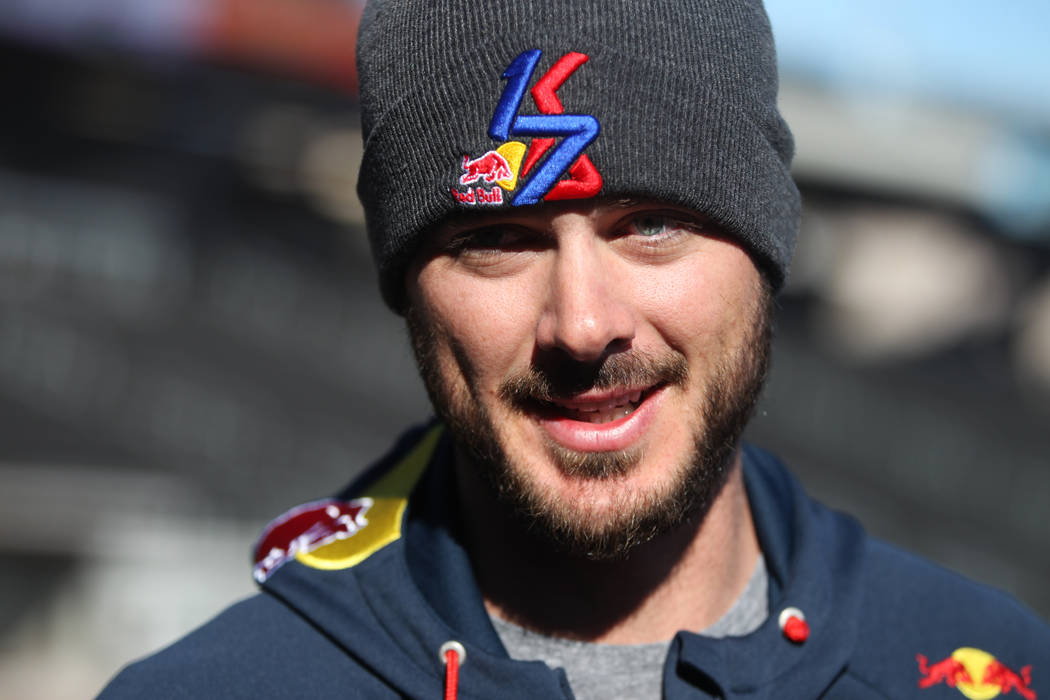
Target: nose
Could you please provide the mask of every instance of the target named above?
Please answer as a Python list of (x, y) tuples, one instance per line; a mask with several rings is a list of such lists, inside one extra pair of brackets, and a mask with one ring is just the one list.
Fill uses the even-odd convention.
[(537, 343), (540, 350), (559, 349), (580, 362), (594, 362), (606, 355), (629, 346), (636, 332), (635, 318), (627, 299), (625, 280), (618, 276), (602, 253), (600, 240), (591, 236), (565, 242), (557, 250), (550, 270), (546, 304), (537, 329)]

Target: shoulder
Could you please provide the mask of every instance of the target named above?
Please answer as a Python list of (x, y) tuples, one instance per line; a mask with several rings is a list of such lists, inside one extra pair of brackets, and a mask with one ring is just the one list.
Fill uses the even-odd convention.
[(232, 606), (204, 625), (170, 646), (123, 669), (100, 694), (100, 700), (140, 698), (201, 700), (211, 698), (319, 697), (325, 694), (341, 697), (387, 697), (391, 690), (362, 671), (342, 649), (298, 614), (270, 594), (258, 594)]
[(878, 688), (889, 697), (909, 697), (934, 686), (960, 689), (968, 697), (993, 697), (993, 693), (1014, 689), (1024, 697), (1050, 696), (1050, 626), (1033, 612), (1006, 593), (974, 581), (878, 539), (865, 536), (859, 561), (861, 580), (849, 674), (871, 688)]
[(856, 646), (850, 665), (850, 674), (872, 687), (882, 688), (891, 697), (904, 697), (935, 686), (956, 687), (968, 697), (987, 697), (1013, 689), (1024, 697), (1050, 696), (1050, 628), (1043, 620), (1009, 595), (973, 581), (876, 539), (865, 541), (864, 572), (865, 585), (856, 628)]
[[(420, 477), (441, 434), (441, 428), (432, 424), (407, 431), (391, 451), (337, 496), (293, 508), (267, 525), (256, 544), (254, 575), (265, 591), (234, 605), (171, 646), (122, 670), (99, 695), (104, 700), (127, 698), (285, 698), (330, 696), (372, 698), (399, 697), (346, 649), (375, 649), (382, 635), (370, 616), (369, 608), (354, 597), (345, 577), (286, 576), (282, 583), (270, 578), (283, 564), (294, 561), (306, 566), (289, 569), (333, 571), (352, 567), (401, 537), (401, 520), (408, 495)], [(387, 565), (391, 556), (375, 556), (366, 568), (375, 585), (392, 587), (402, 570)], [(337, 641), (330, 628), (350, 630)]]
[(827, 630), (840, 644), (851, 649), (844, 682), (852, 683), (848, 697), (915, 697), (918, 690), (940, 686), (947, 690), (963, 686), (970, 697), (990, 697), (1013, 690), (1023, 697), (1050, 697), (1050, 626), (1013, 597), (948, 570), (932, 562), (867, 535), (852, 518), (830, 510), (808, 497), (783, 465), (773, 456), (749, 447), (745, 462), (752, 503), (767, 555), (791, 550), (789, 576), (805, 578), (808, 588), (823, 579), (831, 583), (823, 595), (835, 608), (835, 621)]
[(865, 541), (865, 603), (862, 611), (870, 625), (877, 620), (892, 621), (898, 639), (914, 638), (932, 644), (968, 640), (971, 645), (981, 643), (1001, 649), (1037, 650), (1050, 661), (1050, 627), (1034, 613), (1008, 594), (973, 581), (879, 540), (870, 538)]
[(275, 687), (286, 686), (288, 675), (339, 662), (337, 650), (316, 642), (316, 633), (298, 616), (278, 601), (267, 595), (256, 595), (230, 607), (215, 618), (172, 645), (123, 669), (100, 694), (100, 700), (115, 700), (123, 698), (240, 698), (273, 696)]
[[(799, 547), (798, 540), (805, 540), (834, 571), (837, 585), (856, 585), (860, 603), (859, 610), (866, 624), (880, 619), (884, 626), (892, 627), (896, 639), (908, 638), (912, 634), (929, 637), (941, 629), (947, 634), (957, 630), (973, 635), (997, 634), (1010, 638), (1047, 641), (1050, 627), (1030, 610), (1007, 594), (976, 582), (867, 534), (853, 518), (829, 509), (808, 496), (783, 464), (770, 454), (749, 446), (747, 464), (753, 510), (775, 512), (776, 518), (765, 517), (782, 529), (764, 539), (774, 539), (776, 535), (797, 540), (780, 543), (786, 549)], [(851, 576), (842, 576), (847, 567)]]

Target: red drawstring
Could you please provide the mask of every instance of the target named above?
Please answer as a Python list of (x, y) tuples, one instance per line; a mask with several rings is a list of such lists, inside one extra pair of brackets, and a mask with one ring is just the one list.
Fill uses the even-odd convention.
[(458, 655), (456, 651), (452, 649), (448, 649), (445, 654), (446, 671), (445, 678), (445, 700), (456, 700), (458, 688), (458, 674), (459, 664)]
[(460, 643), (451, 640), (442, 645), (439, 653), (445, 666), (445, 700), (457, 700), (459, 668), (466, 661), (466, 651)]

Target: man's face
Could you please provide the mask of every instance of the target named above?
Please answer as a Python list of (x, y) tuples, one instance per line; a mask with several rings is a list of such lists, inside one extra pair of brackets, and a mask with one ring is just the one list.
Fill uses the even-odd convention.
[(462, 467), (474, 469), (519, 516), (568, 550), (594, 557), (613, 557), (706, 511), (724, 483), (735, 446), (760, 389), (766, 365), (770, 295), (748, 254), (696, 215), (648, 202), (551, 205), (523, 212), (502, 212), (442, 227), (408, 273), (408, 321), (414, 347), (431, 399), (456, 438)]

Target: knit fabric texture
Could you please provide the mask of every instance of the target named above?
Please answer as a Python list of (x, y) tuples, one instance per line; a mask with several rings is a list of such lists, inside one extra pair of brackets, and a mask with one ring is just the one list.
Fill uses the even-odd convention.
[[(370, 0), (362, 17), (357, 49), (364, 151), (358, 185), (384, 300), (395, 310), (402, 308), (405, 268), (429, 231), (456, 212), (537, 205), (554, 198), (629, 197), (680, 205), (703, 215), (744, 245), (777, 290), (783, 284), (797, 235), (801, 200), (789, 172), (794, 141), (777, 108), (777, 71), (771, 28), (760, 0), (492, 0), (473, 2), (450, 0)], [(539, 201), (522, 201), (539, 184)]]

